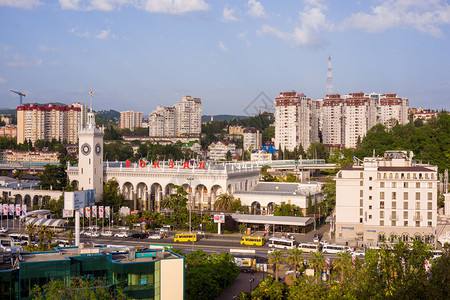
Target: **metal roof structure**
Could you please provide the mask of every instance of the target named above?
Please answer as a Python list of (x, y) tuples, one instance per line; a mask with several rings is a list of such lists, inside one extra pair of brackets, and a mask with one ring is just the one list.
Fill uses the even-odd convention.
[(35, 218), (30, 218), (26, 221), (26, 225), (31, 224), (32, 224), (35, 226), (44, 226), (57, 227), (61, 227), (68, 221), (64, 219), (53, 219)]
[(270, 225), (274, 224), (279, 225), (304, 226), (315, 223), (314, 222), (313, 218), (305, 217), (296, 217), (284, 216), (262, 215), (258, 215), (236, 214), (231, 214), (232, 218), (239, 222), (251, 224), (266, 224)]

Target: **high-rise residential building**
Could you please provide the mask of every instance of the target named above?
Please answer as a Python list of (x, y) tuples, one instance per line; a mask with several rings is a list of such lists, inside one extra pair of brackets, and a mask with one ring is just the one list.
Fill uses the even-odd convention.
[(363, 162), (345, 167), (336, 175), (336, 240), (341, 242), (358, 240), (368, 246), (373, 245), (385, 239), (394, 242), (399, 239), (408, 242), (414, 239), (420, 239), (425, 242), (432, 242), (437, 223), (437, 189), (438, 185), (437, 166), (425, 164), (419, 164), (413, 161), (413, 155), (411, 151), (408, 157), (407, 151), (386, 151), (383, 157), (366, 157)]
[(120, 116), (119, 129), (129, 129), (132, 131), (136, 128), (142, 127), (142, 118), (143, 114), (144, 113), (131, 110), (129, 111), (125, 111), (120, 113)]
[(190, 96), (182, 96), (182, 101), (174, 105), (176, 112), (176, 121), (177, 135), (183, 136), (200, 135), (201, 133), (201, 112), (202, 104), (200, 98), (194, 98)]
[(200, 98), (194, 98), (190, 96), (183, 96), (182, 101), (176, 104), (172, 107), (158, 106), (149, 116), (149, 135), (154, 137), (173, 136), (199, 136), (201, 132), (201, 122), (202, 104)]
[(87, 119), (88, 107), (86, 104), (79, 102), (75, 102), (71, 104), (73, 105), (72, 106), (80, 108), (80, 120), (79, 127), (81, 128), (85, 127), (87, 123)]
[(17, 107), (17, 143), (19, 144), (25, 141), (30, 141), (33, 143), (38, 140), (50, 140), (55, 139), (64, 142), (75, 144), (77, 143), (78, 133), (78, 129), (80, 121), (80, 108), (69, 105), (64, 105), (60, 106), (52, 105), (23, 104)]
[(262, 145), (262, 135), (261, 131), (255, 128), (251, 127), (243, 129), (243, 150), (245, 151), (259, 149)]
[(280, 93), (279, 97), (275, 98), (275, 147), (281, 147), (280, 151), (285, 149), (291, 151), (295, 148), (301, 145), (305, 150), (309, 148), (311, 142), (318, 141), (318, 126), (319, 124), (317, 116), (311, 114), (316, 113), (316, 109), (312, 107), (312, 101), (304, 95), (293, 91), (290, 92), (284, 92)]
[(362, 93), (351, 93), (343, 96), (336, 94), (332, 95), (328, 95), (322, 100), (322, 134), (323, 142), (330, 150), (343, 148), (355, 148), (359, 140), (363, 139), (369, 129), (380, 123), (390, 128), (396, 124), (408, 124), (408, 109), (409, 111), (408, 99), (398, 97), (397, 94), (386, 94), (372, 93), (368, 94)]

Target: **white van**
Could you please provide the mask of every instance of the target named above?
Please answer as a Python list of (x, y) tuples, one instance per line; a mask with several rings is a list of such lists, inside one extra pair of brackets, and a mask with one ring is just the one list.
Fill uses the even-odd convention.
[(306, 253), (313, 252), (320, 252), (321, 246), (316, 243), (302, 243), (298, 245), (298, 249), (299, 249)]
[(324, 245), (323, 249), (322, 250), (323, 253), (335, 253), (346, 252), (350, 252), (350, 248), (347, 246), (337, 245), (331, 244), (327, 244), (329, 245)]

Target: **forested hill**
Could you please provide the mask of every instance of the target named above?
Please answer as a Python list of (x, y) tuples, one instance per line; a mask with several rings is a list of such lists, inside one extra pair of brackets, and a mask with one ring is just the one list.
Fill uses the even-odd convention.
[(368, 157), (372, 156), (374, 149), (377, 155), (381, 155), (387, 150), (404, 150), (413, 151), (415, 160), (421, 160), (425, 163), (428, 162), (439, 167), (439, 172), (443, 172), (446, 169), (450, 169), (450, 116), (446, 113), (440, 113), (436, 119), (429, 120), (428, 123), (416, 122), (414, 124), (400, 125), (396, 125), (390, 130), (380, 124), (375, 126), (369, 130), (358, 147), (353, 154), (359, 158)]
[[(213, 121), (229, 121), (235, 119), (243, 119), (248, 118), (248, 116), (230, 115), (213, 115)], [(211, 121), (211, 116), (209, 115), (202, 115), (201, 120), (203, 122), (207, 122)]]

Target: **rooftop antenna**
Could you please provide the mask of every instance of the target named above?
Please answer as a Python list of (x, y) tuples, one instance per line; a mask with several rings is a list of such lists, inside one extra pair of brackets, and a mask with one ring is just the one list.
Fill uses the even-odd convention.
[(333, 92), (332, 73), (332, 66), (331, 61), (331, 57), (329, 54), (328, 62), (327, 79), (326, 91), (326, 95), (331, 95)]

